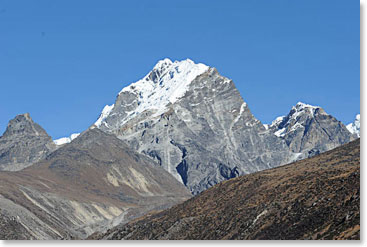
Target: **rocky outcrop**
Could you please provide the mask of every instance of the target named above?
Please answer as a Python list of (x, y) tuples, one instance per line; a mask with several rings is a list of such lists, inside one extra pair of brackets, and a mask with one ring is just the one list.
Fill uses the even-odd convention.
[[(107, 229), (122, 222), (126, 222), (154, 210), (161, 210), (183, 201), (191, 197), (189, 191), (171, 175), (159, 166), (151, 159), (132, 150), (120, 140), (95, 128), (84, 132), (70, 143), (63, 145), (43, 160), (21, 171), (13, 172), (0, 172), (1, 189), (0, 194), (0, 224), (4, 225), (0, 230), (0, 236), (10, 236), (14, 239), (77, 239), (84, 238), (97, 230), (102, 232)], [(19, 228), (21, 230), (9, 235), (9, 227)]]
[(15, 117), (15, 118), (9, 121), (7, 128), (3, 135), (0, 138), (0, 170), (13, 171), (21, 170), (46, 157), (46, 155), (56, 149), (56, 145), (53, 143), (52, 139), (41, 126), (34, 122), (33, 121), (28, 113), (26, 113)]
[(291, 110), (287, 116), (277, 118), (269, 127), (269, 130), (279, 137), (285, 140), (291, 151), (297, 154), (298, 158), (306, 158), (327, 151), (356, 139), (356, 136), (352, 135), (347, 129), (344, 124), (325, 112), (321, 107), (309, 105), (301, 102), (298, 102)]
[(199, 240), (241, 239), (252, 240), (257, 239), (268, 240), (285, 239), (289, 240), (308, 239), (360, 239), (360, 150), (359, 139), (333, 150), (314, 157), (284, 166), (239, 177), (218, 184), (189, 200), (164, 211), (143, 217), (127, 224), (118, 226), (102, 234), (95, 234), (90, 238), (97, 239), (113, 239), (140, 240), (144, 239)]
[(0, 209), (0, 239), (3, 240), (30, 240), (34, 239), (33, 237), (28, 231), (17, 219), (17, 217), (12, 216), (8, 216), (2, 212), (4, 210)]

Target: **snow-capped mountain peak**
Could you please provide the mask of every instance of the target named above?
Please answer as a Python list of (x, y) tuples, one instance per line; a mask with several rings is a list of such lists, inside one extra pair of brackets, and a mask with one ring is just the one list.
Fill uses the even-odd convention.
[(164, 58), (166, 59), (163, 59), (157, 62), (158, 63), (154, 66), (153, 70), (160, 70), (164, 69), (164, 68), (169, 66), (172, 65), (173, 62), (168, 58)]
[(184, 93), (187, 86), (199, 75), (205, 72), (209, 67), (201, 63), (195, 64), (192, 60), (188, 59), (185, 60), (172, 62), (170, 59), (166, 58), (167, 59), (160, 60), (154, 67), (152, 71), (147, 74), (144, 78), (124, 88), (120, 91), (120, 95), (123, 92), (133, 92), (138, 93), (142, 98), (151, 96), (158, 92), (162, 93), (153, 98), (159, 98), (162, 96), (166, 96), (165, 99), (169, 99), (172, 103)]
[(297, 120), (298, 117), (305, 114), (311, 117), (313, 117), (317, 110), (322, 109), (318, 106), (315, 106), (301, 102), (299, 102), (294, 106), (293, 106), (287, 117), (289, 122), (290, 118), (291, 119)]
[[(166, 110), (166, 106), (175, 102), (182, 97), (183, 97), (191, 82), (198, 76), (206, 72), (209, 68), (208, 66), (201, 63), (195, 63), (189, 59), (173, 62), (167, 58), (166, 59), (160, 60), (147, 75), (140, 80), (124, 88), (119, 92), (119, 96), (126, 97), (121, 94), (132, 94), (136, 96), (136, 102), (132, 102), (132, 105), (136, 103), (137, 107), (132, 111), (127, 113), (126, 118), (121, 121), (125, 122), (137, 115), (147, 110), (151, 110), (155, 112), (155, 116), (161, 114)], [(108, 104), (103, 110), (99, 118), (94, 125), (100, 127), (106, 117), (109, 116), (115, 105), (110, 106)]]
[(315, 106), (301, 102), (299, 102), (294, 106), (292, 107), (300, 110), (307, 108), (315, 109), (320, 108), (319, 106)]
[[(301, 123), (299, 118), (313, 118), (315, 113), (321, 109), (319, 106), (315, 106), (301, 102), (298, 102), (296, 105), (291, 108), (291, 110), (287, 116), (282, 116), (278, 117), (271, 123), (270, 128), (277, 131), (274, 132), (274, 134), (279, 137), (283, 137), (289, 132), (295, 131), (299, 128), (304, 128), (303, 125), (303, 121), (302, 119)], [(320, 113), (324, 113), (324, 111), (320, 111)]]
[(357, 114), (355, 119), (354, 122), (351, 123), (346, 126), (346, 127), (350, 133), (355, 134), (359, 137), (360, 137), (360, 114)]
[(319, 106), (315, 106), (301, 102), (299, 102), (294, 106), (292, 108), (290, 114), (294, 118), (298, 117), (300, 114), (304, 113), (313, 115), (315, 110), (320, 108)]

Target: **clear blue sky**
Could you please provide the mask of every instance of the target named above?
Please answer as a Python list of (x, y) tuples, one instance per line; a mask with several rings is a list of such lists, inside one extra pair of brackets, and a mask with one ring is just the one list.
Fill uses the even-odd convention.
[(262, 0), (215, 1), (211, 0), (170, 1), (98, 1), (40, 0), (34, 1), (0, 0), (0, 80), (1, 86), (0, 109), (0, 135), (5, 129), (8, 121), (16, 115), (28, 112), (54, 139), (84, 130), (95, 122), (104, 105), (113, 103), (118, 92), (125, 86), (143, 77), (158, 60), (167, 57), (173, 60), (191, 59), (217, 68), (221, 74), (232, 79), (256, 117), (264, 123), (269, 123), (277, 116), (287, 114), (292, 106), (299, 101), (322, 106), (326, 111), (345, 123), (351, 122), (360, 110), (359, 47), (359, 12), (360, 2), (356, 0)]

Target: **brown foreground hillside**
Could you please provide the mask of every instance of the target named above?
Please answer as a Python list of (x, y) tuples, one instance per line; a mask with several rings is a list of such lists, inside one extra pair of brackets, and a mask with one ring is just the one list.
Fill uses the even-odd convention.
[(312, 158), (300, 161), (284, 166), (240, 177), (223, 182), (205, 191), (197, 196), (169, 209), (150, 215), (142, 217), (127, 224), (118, 226), (109, 230), (104, 234), (94, 234), (90, 238), (107, 239), (360, 239), (360, 139)]

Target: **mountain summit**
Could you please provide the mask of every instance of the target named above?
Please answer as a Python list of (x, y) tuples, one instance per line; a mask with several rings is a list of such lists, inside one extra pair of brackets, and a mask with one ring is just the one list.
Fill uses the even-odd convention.
[(56, 147), (51, 138), (41, 126), (34, 122), (28, 113), (18, 115), (13, 119), (9, 121), (7, 128), (3, 135), (0, 138), (0, 170), (4, 170), (13, 171), (20, 170), (31, 165), (36, 162), (46, 157), (47, 154), (56, 149)]
[[(125, 114), (119, 116), (120, 124), (124, 123), (142, 113), (145, 111), (153, 111), (154, 116), (158, 116), (167, 110), (167, 105), (174, 103), (185, 94), (190, 84), (196, 77), (209, 69), (209, 67), (203, 64), (196, 64), (190, 59), (172, 62), (170, 59), (166, 58), (166, 59), (159, 61), (154, 67), (152, 71), (147, 74), (144, 78), (122, 89), (118, 96), (121, 100), (125, 100), (128, 102), (115, 102), (117, 103), (123, 103), (126, 109)], [(99, 128), (102, 124), (108, 126), (109, 123), (106, 119), (109, 115), (114, 107), (114, 105), (111, 106), (107, 105), (103, 110), (99, 118), (95, 123)], [(119, 104), (116, 105), (118, 108)]]
[(290, 111), (287, 116), (280, 117), (273, 121), (269, 128), (275, 135), (285, 140), (291, 151), (298, 154), (300, 158), (310, 157), (317, 154), (330, 150), (336, 147), (349, 142), (355, 139), (343, 124), (332, 116), (328, 114), (319, 106), (314, 106), (300, 102), (298, 102)]
[(121, 90), (114, 104), (110, 106), (106, 106), (95, 125), (102, 130), (117, 135), (120, 139), (124, 140), (134, 149), (155, 159), (160, 165), (184, 184), (195, 194), (221, 181), (244, 174), (277, 166), (289, 162), (293, 157), (287, 146), (285, 141), (267, 132), (261, 122), (254, 117), (240, 95), (231, 79), (221, 76), (216, 69), (202, 64), (195, 64), (192, 60), (174, 61), (165, 59), (158, 62), (156, 66), (142, 79)]
[(356, 136), (360, 137), (360, 114), (357, 114), (355, 119), (353, 123), (351, 123), (346, 126), (349, 131), (353, 134), (358, 135)]
[(3, 135), (3, 137), (8, 137), (14, 135), (21, 135), (25, 134), (37, 136), (48, 136), (48, 135), (44, 129), (32, 120), (29, 113), (24, 113), (26, 114), (22, 114), (18, 115), (13, 119), (9, 121), (7, 128)]

